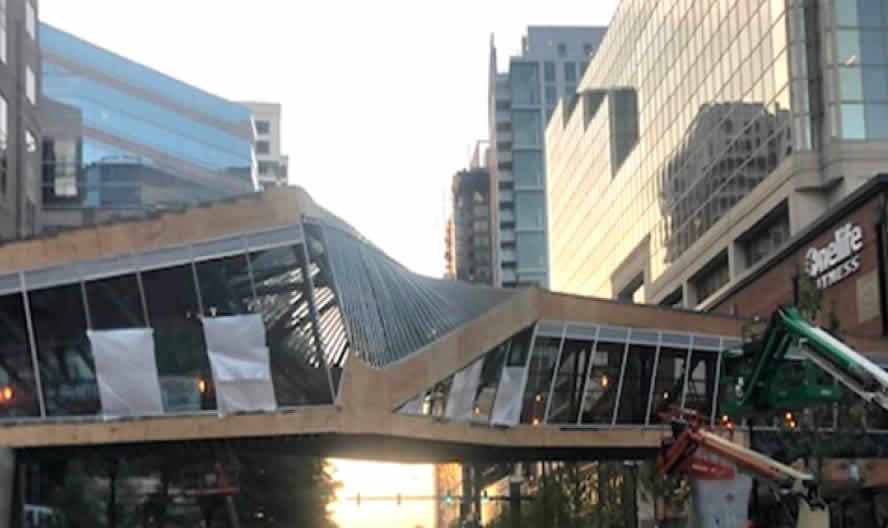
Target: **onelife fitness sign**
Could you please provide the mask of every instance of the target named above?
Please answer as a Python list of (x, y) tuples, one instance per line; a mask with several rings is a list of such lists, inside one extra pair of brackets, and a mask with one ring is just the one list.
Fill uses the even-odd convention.
[(863, 246), (863, 234), (862, 229), (858, 224), (849, 223), (835, 230), (833, 240), (823, 248), (810, 247), (806, 255), (808, 275), (815, 279), (818, 288), (823, 289), (829, 288), (859, 270), (860, 266), (860, 252)]

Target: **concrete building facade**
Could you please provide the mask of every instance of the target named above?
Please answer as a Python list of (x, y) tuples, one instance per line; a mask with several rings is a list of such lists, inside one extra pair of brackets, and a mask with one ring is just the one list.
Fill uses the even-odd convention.
[[(888, 164), (888, 92), (888, 65), (885, 58), (888, 12), (880, 2), (867, 0), (682, 2), (670, 4), (636, 0), (622, 1), (606, 37), (581, 82), (575, 105), (562, 102), (546, 132), (550, 240), (553, 290), (705, 309), (752, 268)], [(616, 100), (619, 92), (635, 94), (626, 101)]]
[(256, 134), (255, 149), (257, 164), (257, 177), (261, 187), (285, 185), (288, 183), (288, 156), (282, 154), (281, 145), (282, 110), (280, 103), (254, 102), (241, 102), (252, 112)]
[(39, 74), (41, 59), (39, 40), (41, 32), (38, 26), (38, 0), (7, 0), (0, 3), (0, 239), (11, 239), (29, 236), (39, 232), (41, 223), (40, 163), (39, 150), (41, 131), (38, 107), (38, 96), (41, 82)]
[(490, 50), (488, 116), (489, 126), (492, 216), (494, 239), (494, 284), (506, 287), (534, 284), (549, 285), (545, 163), (543, 139), (546, 121), (551, 116), (560, 97), (575, 93), (577, 84), (603, 37), (606, 28), (596, 27), (531, 27), (523, 39), (521, 54), (508, 59), (506, 72), (500, 73), (496, 47), (492, 40)]
[(249, 193), (257, 189), (252, 116), (248, 109), (129, 60), (46, 24), (41, 24), (42, 94), (46, 109), (42, 116), (46, 128), (54, 133), (44, 136), (42, 178), (45, 228), (62, 228), (78, 226), (117, 216), (138, 214)]

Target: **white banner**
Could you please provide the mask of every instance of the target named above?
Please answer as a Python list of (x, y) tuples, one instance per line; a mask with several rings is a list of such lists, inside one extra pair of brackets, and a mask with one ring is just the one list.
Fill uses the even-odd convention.
[(483, 357), (463, 369), (455, 373), (451, 384), (445, 414), (446, 418), (453, 420), (470, 420), (473, 416), (475, 398), (480, 378), (483, 365)]
[(521, 413), (525, 379), (525, 366), (518, 367), (504, 367), (499, 382), (491, 419), (493, 425), (513, 427), (519, 423)]
[(147, 328), (133, 328), (113, 330), (87, 330), (95, 365), (97, 382), (103, 415), (108, 417), (157, 415), (164, 413), (164, 409), (155, 357), (153, 329)]
[(246, 314), (202, 319), (203, 327), (214, 380), (218, 414), (225, 415), (241, 412), (264, 411), (274, 411), (277, 407), (272, 381), (269, 354), (265, 339), (265, 330), (261, 316), (257, 314)]
[[(747, 527), (748, 507), (752, 486), (752, 478), (746, 474), (738, 473), (733, 480), (707, 480), (696, 478), (690, 478), (691, 498), (695, 526), (702, 528), (743, 528)], [(732, 464), (723, 458), (713, 456), (712, 458), (721, 464)]]

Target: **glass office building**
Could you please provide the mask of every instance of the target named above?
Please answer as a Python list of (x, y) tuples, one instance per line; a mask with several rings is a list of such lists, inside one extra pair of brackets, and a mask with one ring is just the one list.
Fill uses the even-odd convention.
[(544, 133), (546, 122), (554, 111), (560, 97), (575, 93), (578, 82), (605, 33), (605, 27), (529, 27), (523, 42), (521, 55), (508, 58), (508, 71), (500, 74), (497, 63), (497, 48), (491, 44), (489, 79), (489, 121), (492, 219), (494, 238), (494, 284), (507, 287), (535, 284), (545, 286), (549, 284), (546, 220)]
[(550, 246), (553, 290), (697, 307), (750, 272), (761, 260), (888, 164), (888, 53), (888, 8), (878, 0), (742, 0), (657, 2), (649, 0), (623, 0), (607, 34), (581, 82), (576, 101), (561, 104), (546, 130)]
[(49, 225), (78, 225), (84, 221), (83, 210), (106, 211), (117, 214), (212, 200), (256, 190), (252, 113), (242, 105), (230, 102), (107, 51), (46, 24), (42, 24), (42, 89), (46, 105), (43, 117), (47, 127), (43, 144), (43, 197)]

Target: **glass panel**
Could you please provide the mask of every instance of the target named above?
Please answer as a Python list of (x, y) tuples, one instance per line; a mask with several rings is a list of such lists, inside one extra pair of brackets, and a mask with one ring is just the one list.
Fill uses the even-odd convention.
[(539, 104), (540, 100), (539, 87), (540, 86), (539, 79), (538, 65), (535, 63), (512, 63), (510, 72), (512, 96), (512, 101), (513, 105), (518, 105), (525, 104), (534, 105)]
[(858, 19), (857, 0), (834, 0), (836, 12), (836, 17), (837, 25), (842, 26), (858, 26)]
[(87, 326), (80, 284), (71, 284), (29, 292), (29, 300), (38, 352), (39, 362), (46, 406), (48, 415), (83, 415), (98, 414), (100, 407), (94, 365), (86, 333)]
[(315, 333), (309, 303), (309, 285), (306, 279), (303, 248), (299, 245), (276, 248), (250, 254), (257, 292), (255, 312), (262, 313), (265, 324), (277, 401), (280, 406), (314, 405), (332, 403), (332, 397), (324, 360)]
[(543, 421), (546, 405), (560, 345), (560, 338), (536, 337), (534, 348), (529, 367), (522, 408), (521, 423), (539, 424)]
[(423, 414), (433, 416), (439, 418), (443, 418), (446, 410), (446, 404), (449, 397), (450, 388), (452, 381), (452, 375), (436, 384), (425, 394), (425, 400), (423, 406)]
[(867, 101), (882, 100), (888, 99), (888, 76), (886, 76), (886, 68), (882, 67), (867, 67), (863, 69), (863, 91), (864, 97)]
[(544, 78), (546, 82), (556, 82), (556, 67), (554, 62), (544, 62)]
[(861, 60), (860, 37), (859, 32), (855, 30), (841, 30), (836, 32), (837, 52), (837, 64), (842, 65), (851, 65), (859, 63)]
[(594, 343), (590, 341), (568, 339), (564, 342), (561, 360), (555, 382), (549, 414), (548, 423), (568, 423), (573, 424), (577, 422), (580, 404), (585, 386), (585, 375), (592, 348)]
[(34, 372), (30, 353), (23, 299), (20, 293), (0, 296), (0, 388), (0, 417), (38, 416), (40, 412)]
[(205, 317), (210, 317), (250, 313), (250, 306), (253, 296), (248, 269), (246, 253), (198, 263), (196, 267)]
[(515, 193), (517, 226), (518, 229), (540, 229), (545, 227), (544, 220), (545, 195), (541, 192), (531, 192), (523, 191)]
[(142, 278), (150, 323), (154, 330), (155, 350), (167, 412), (184, 410), (183, 405), (190, 410), (193, 404), (187, 402), (191, 399), (176, 391), (184, 387), (191, 387), (194, 380), (198, 380), (198, 389), (201, 394), (200, 409), (215, 409), (215, 398), (203, 331), (199, 318), (200, 313), (191, 265), (181, 265), (143, 273)]
[(843, 137), (846, 139), (864, 139), (866, 132), (864, 113), (864, 104), (841, 104), (842, 127)]
[(545, 233), (529, 232), (522, 232), (517, 234), (518, 269), (545, 269), (546, 265)]
[(598, 342), (589, 373), (584, 398), (581, 422), (585, 424), (610, 424), (612, 420), (622, 360), (625, 348), (625, 343), (613, 342)]
[(718, 353), (694, 350), (691, 357), (690, 372), (685, 400), (684, 409), (696, 409), (703, 416), (711, 416), (716, 384), (715, 376), (718, 358)]
[(130, 328), (147, 326), (136, 274), (132, 274), (87, 282), (85, 284), (92, 328), (98, 330)]
[(474, 411), (475, 420), (487, 423), (491, 416), (496, 395), (497, 388), (504, 363), (508, 346), (507, 342), (500, 345), (485, 356), (481, 374), (481, 378), (475, 398)]
[(543, 181), (543, 161), (542, 152), (537, 150), (517, 150), (513, 152), (513, 173), (516, 187), (529, 187), (538, 188), (542, 187)]
[(863, 99), (863, 85), (861, 71), (860, 67), (843, 67), (839, 69), (841, 100), (859, 100)]
[(888, 57), (886, 57), (885, 34), (881, 31), (861, 31), (861, 62), (864, 64), (874, 64), (881, 65), (885, 64)]
[(659, 413), (666, 411), (672, 405), (680, 405), (684, 378), (684, 370), (688, 351), (687, 347), (680, 348), (661, 346), (655, 381), (652, 406), (650, 419), (650, 423), (660, 423)]
[(629, 348), (626, 367), (624, 373), (617, 419), (617, 424), (644, 424), (648, 406), (656, 347), (632, 344)]
[(866, 114), (866, 134), (868, 139), (888, 139), (888, 104), (866, 104), (865, 108)]
[(882, 22), (882, 8), (881, 4), (884, 0), (860, 0), (859, 7), (859, 26), (879, 26)]
[(318, 318), (318, 329), (320, 333), (323, 353), (333, 381), (334, 391), (338, 391), (343, 367), (347, 359), (350, 348), (347, 330), (336, 293), (331, 269), (324, 245), (320, 227), (315, 225), (304, 225), (313, 273), (314, 296)]
[(517, 146), (542, 146), (542, 128), (540, 112), (536, 110), (516, 110), (512, 112), (513, 130), (513, 144)]

